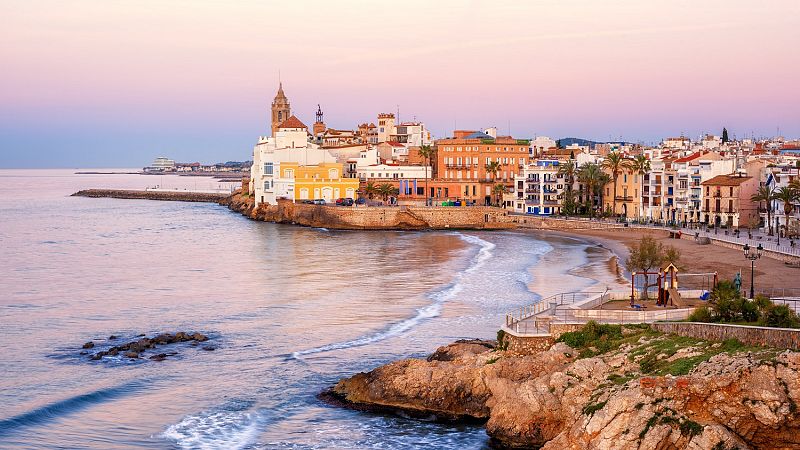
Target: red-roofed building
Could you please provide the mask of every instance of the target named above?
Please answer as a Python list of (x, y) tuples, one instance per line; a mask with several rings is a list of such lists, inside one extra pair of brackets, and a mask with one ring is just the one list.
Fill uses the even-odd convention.
[(724, 226), (728, 228), (751, 227), (756, 228), (760, 220), (757, 205), (751, 199), (758, 189), (759, 185), (759, 178), (742, 175), (719, 175), (702, 183), (703, 200), (703, 221), (714, 226)]

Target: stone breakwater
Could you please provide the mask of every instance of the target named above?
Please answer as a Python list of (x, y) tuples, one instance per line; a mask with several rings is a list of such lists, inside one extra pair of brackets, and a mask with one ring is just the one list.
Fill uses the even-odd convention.
[(237, 192), (219, 203), (254, 220), (331, 229), (354, 230), (413, 230), (436, 229), (467, 229), (500, 230), (516, 228), (506, 211), (498, 208), (484, 207), (342, 207), (294, 203), (290, 201), (279, 200), (277, 205), (262, 204), (255, 208), (252, 197)]
[(77, 191), (73, 196), (100, 198), (139, 199), (170, 201), (200, 202), (217, 203), (229, 195), (225, 193), (210, 193), (186, 191), (163, 191), (141, 190), (92, 189)]
[(740, 343), (715, 343), (653, 332), (637, 332), (624, 328), (617, 347), (607, 350), (600, 341), (578, 349), (559, 341), (545, 350), (526, 355), (512, 354), (494, 346), (494, 342), (462, 341), (440, 348), (427, 359), (404, 359), (343, 380), (319, 396), (335, 404), (379, 412), (396, 411), (416, 417), (435, 417), (442, 420), (483, 420), (492, 445), (501, 448), (584, 449), (800, 449), (800, 353), (783, 350), (745, 347)]

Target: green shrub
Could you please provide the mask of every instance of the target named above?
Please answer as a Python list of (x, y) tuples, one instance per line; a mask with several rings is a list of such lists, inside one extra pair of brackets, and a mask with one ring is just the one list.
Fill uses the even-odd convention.
[(613, 348), (613, 340), (622, 338), (622, 327), (619, 325), (599, 324), (595, 321), (589, 321), (581, 330), (564, 333), (558, 338), (557, 342), (563, 342), (573, 348), (579, 349), (584, 347), (593, 346), (597, 347), (600, 352), (604, 352)]
[(706, 305), (701, 307), (697, 308), (689, 315), (688, 320), (694, 322), (705, 322), (705, 323), (713, 321), (713, 317), (710, 309)]
[(770, 327), (793, 328), (800, 328), (800, 320), (794, 311), (787, 306), (788, 305), (773, 305), (765, 312), (762, 321), (762, 325)]
[(495, 347), (499, 350), (507, 350), (508, 344), (508, 343), (505, 339), (505, 334), (506, 334), (504, 330), (501, 329), (497, 331), (497, 347)]

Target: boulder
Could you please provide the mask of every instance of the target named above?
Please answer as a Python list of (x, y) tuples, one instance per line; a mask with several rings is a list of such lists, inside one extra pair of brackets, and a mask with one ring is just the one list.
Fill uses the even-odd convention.
[(200, 333), (195, 333), (190, 337), (194, 340), (199, 342), (203, 342), (208, 340), (208, 337)]
[(85, 349), (90, 349), (94, 347), (94, 343), (90, 341), (83, 344), (82, 348)]
[(124, 356), (128, 358), (134, 359), (139, 358), (139, 353), (135, 351), (129, 351), (124, 353)]

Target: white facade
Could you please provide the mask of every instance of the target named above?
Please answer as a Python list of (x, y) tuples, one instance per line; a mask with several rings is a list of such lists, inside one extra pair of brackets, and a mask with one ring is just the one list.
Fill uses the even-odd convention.
[(515, 191), (516, 197), (514, 206), (515, 212), (538, 215), (554, 215), (560, 213), (565, 187), (565, 178), (559, 174), (559, 160), (543, 160), (524, 166), (523, 175), (515, 177)]
[(556, 142), (552, 139), (548, 137), (544, 136), (539, 136), (532, 140), (531, 139), (530, 148), (530, 155), (532, 156), (543, 155), (548, 149), (553, 148), (557, 146)]
[[(276, 204), (279, 198), (295, 198), (294, 191), (294, 174), (291, 169), (281, 170), (281, 163), (295, 163), (301, 166), (319, 165), (325, 163), (336, 163), (336, 157), (326, 150), (308, 141), (306, 128), (281, 128), (275, 133), (275, 137), (260, 137), (259, 141), (254, 148), (253, 155), (253, 164), (251, 168), (251, 191), (254, 195), (255, 207), (262, 203)], [(338, 178), (342, 174), (337, 174), (331, 178)]]
[(388, 180), (407, 179), (421, 179), (430, 178), (430, 168), (425, 166), (392, 165), (386, 164), (379, 164), (375, 165), (357, 167), (357, 175), (360, 180), (384, 179)]

